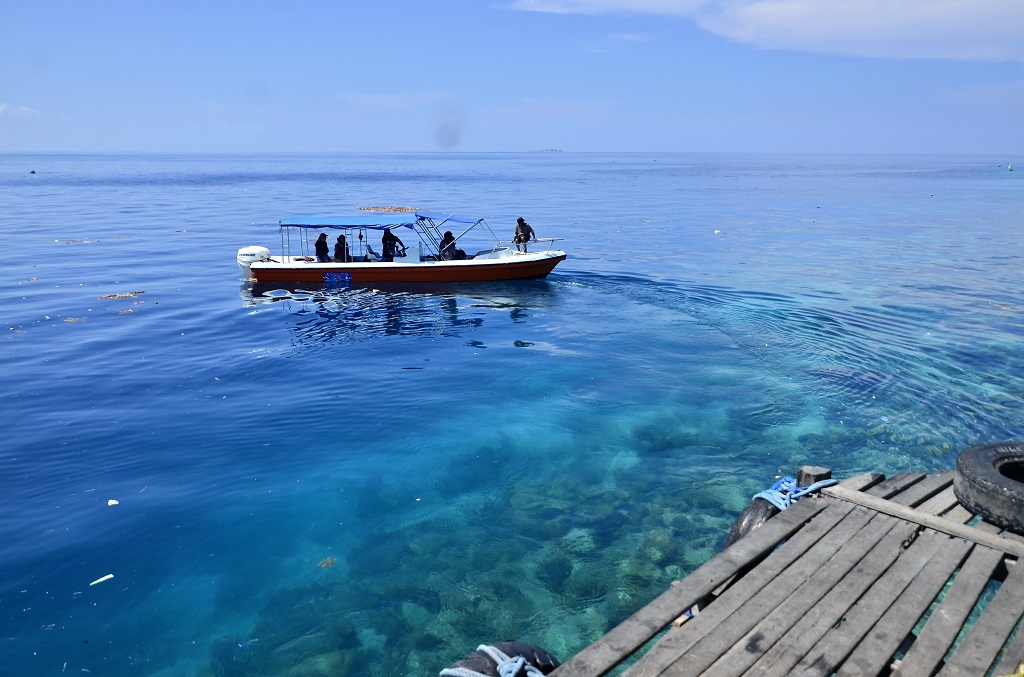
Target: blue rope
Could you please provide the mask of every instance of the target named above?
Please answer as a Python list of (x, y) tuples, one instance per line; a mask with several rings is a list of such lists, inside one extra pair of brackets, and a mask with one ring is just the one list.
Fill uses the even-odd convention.
[(780, 510), (784, 510), (801, 498), (805, 496), (818, 491), (823, 488), (837, 484), (839, 480), (833, 479), (822, 480), (807, 487), (797, 487), (795, 478), (787, 476), (780, 479), (770, 488), (754, 495), (751, 500), (760, 498), (771, 503)]

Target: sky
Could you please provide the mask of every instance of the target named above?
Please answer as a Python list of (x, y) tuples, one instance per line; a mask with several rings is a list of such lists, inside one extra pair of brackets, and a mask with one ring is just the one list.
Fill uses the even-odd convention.
[(121, 2), (102, 0), (0, 0), (0, 152), (429, 152), (528, 151), (552, 149), (581, 152), (861, 152), (1024, 155), (1024, 0), (346, 0)]

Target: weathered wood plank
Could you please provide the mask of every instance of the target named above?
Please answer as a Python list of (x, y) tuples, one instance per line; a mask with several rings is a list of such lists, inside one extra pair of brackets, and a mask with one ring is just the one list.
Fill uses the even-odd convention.
[(1007, 648), (1006, 652), (994, 671), (993, 675), (1010, 675), (1015, 674), (1021, 671), (1019, 666), (1024, 663), (1024, 629), (1018, 629), (1017, 635)]
[[(943, 541), (941, 551), (929, 561), (917, 577), (898, 596), (889, 596), (886, 601), (890, 608), (881, 607), (884, 613), (867, 634), (857, 638), (859, 642), (843, 663), (837, 674), (841, 676), (852, 676), (881, 673), (891, 662), (892, 657), (945, 585), (949, 578), (966, 557), (972, 546), (969, 542), (932, 534), (933, 538)], [(852, 627), (847, 630), (851, 634), (857, 634)]]
[(853, 490), (860, 491), (864, 491), (884, 480), (885, 480), (885, 475), (881, 473), (864, 473), (840, 481), (840, 485)]
[[(888, 568), (880, 578), (873, 576), (874, 570), (863, 576), (861, 571), (852, 572), (831, 591), (774, 647), (754, 665), (748, 674), (759, 674), (758, 670), (767, 675), (789, 675), (802, 670), (809, 674), (828, 674), (849, 653), (856, 641), (866, 633), (892, 601), (924, 566), (943, 541), (948, 541), (948, 537), (934, 535), (929, 538), (918, 538), (912, 546), (913, 556), (899, 557), (899, 551), (885, 553), (893, 559), (899, 558), (898, 562)], [(876, 567), (887, 562), (865, 562), (866, 567)]]
[(957, 503), (949, 512), (944, 515), (947, 519), (961, 523), (967, 523), (975, 516)]
[[(708, 671), (708, 675), (730, 675), (746, 673), (751, 675), (774, 674), (788, 675), (791, 667), (815, 641), (806, 633), (824, 634), (855, 602), (899, 557), (902, 543), (916, 528), (905, 524), (898, 524), (887, 535), (848, 571), (833, 580), (826, 576), (813, 578), (750, 632)], [(755, 639), (764, 650), (761, 656), (743, 650)], [(786, 656), (787, 650), (804, 642), (804, 648), (792, 656)]]
[(949, 677), (953, 675), (980, 675), (986, 672), (1018, 622), (1024, 614), (1024, 567), (1016, 566), (1011, 569), (1006, 579), (977, 622), (960, 644), (950, 659), (939, 673), (940, 677)]
[[(951, 485), (939, 493), (918, 505), (916, 509), (935, 515), (940, 515), (949, 511), (958, 505), (958, 501), (955, 495), (953, 487)], [(961, 520), (951, 520), (962, 524), (969, 520), (967, 519)]]
[(919, 635), (892, 675), (904, 677), (927, 677), (933, 674), (950, 648), (1003, 556), (1001, 552), (981, 546), (975, 546), (939, 605), (932, 613)]
[(899, 504), (914, 507), (919, 505), (952, 485), (953, 481), (953, 471), (946, 471), (930, 475), (889, 499)]
[[(755, 568), (744, 576), (684, 626), (670, 630), (636, 663), (624, 672), (622, 677), (632, 677), (658, 674), (670, 665), (678, 656), (711, 631), (758, 591), (767, 586), (788, 567), (812, 547), (816, 545), (852, 511), (852, 504), (822, 498), (830, 505)], [(844, 525), (845, 532), (833, 540), (836, 550), (852, 530), (853, 522)], [(871, 513), (861, 510), (855, 519), (863, 526), (869, 520)]]
[(1002, 528), (989, 522), (980, 521), (972, 527), (988, 533), (993, 534), (999, 534), (1003, 531)]
[[(785, 603), (787, 611), (793, 608), (791, 601), (799, 607), (793, 612), (797, 616), (820, 595), (820, 591), (830, 588), (896, 526), (897, 521), (887, 516), (877, 514), (851, 538), (847, 538), (838, 550), (813, 548), (784, 572), (771, 586), (763, 589), (746, 602), (711, 634), (706, 636), (675, 660), (670, 671), (673, 675), (698, 674), (709, 668), (761, 622)], [(761, 637), (755, 636), (742, 645), (744, 652), (755, 650), (759, 653), (768, 646), (761, 643)], [(840, 535), (842, 524), (828, 534), (831, 537)], [(854, 511), (845, 522), (859, 512)]]
[[(863, 492), (880, 498), (887, 499), (892, 497), (900, 493), (916, 483), (923, 480), (928, 476), (924, 473), (908, 473), (899, 473), (887, 478), (876, 484), (864, 490)], [(841, 482), (839, 487), (847, 488)]]
[[(751, 669), (750, 674), (787, 674), (837, 622), (842, 620), (844, 633), (851, 633), (857, 618), (848, 614), (843, 618), (850, 604), (842, 605), (833, 599), (839, 589), (854, 587), (862, 590), (864, 586), (855, 582), (850, 576), (831, 591), (789, 632), (784, 640), (773, 647)], [(872, 587), (868, 597), (857, 602), (857, 615), (877, 619), (895, 596), (909, 583), (910, 577), (925, 564), (926, 560), (919, 557), (923, 546), (927, 547), (928, 540), (921, 537), (912, 545), (912, 553), (918, 557), (916, 569), (908, 567), (901, 557), (900, 566), (890, 568), (881, 580)], [(865, 611), (864, 606), (870, 600), (875, 597), (883, 607), (880, 611)], [(930, 499), (918, 509), (940, 509), (943, 502)], [(930, 537), (933, 544), (949, 541), (946, 537)], [(856, 594), (858, 598), (861, 592), (848, 592), (842, 594), (851, 596)], [(903, 578), (893, 580), (902, 573)]]
[(881, 499), (863, 492), (850, 491), (838, 485), (821, 490), (826, 495), (855, 503), (944, 533), (962, 538), (1020, 557), (1024, 557), (1024, 544), (1001, 536), (990, 534), (978, 529), (944, 518), (898, 504), (893, 501)]
[(1005, 538), (1020, 543), (1024, 543), (1024, 535), (1023, 535), (1008, 531), (1004, 531), (1000, 534)]
[(804, 524), (827, 506), (828, 500), (804, 500), (784, 511), (704, 564), (684, 579), (680, 585), (673, 586), (551, 673), (557, 677), (597, 677), (606, 673), (656, 635), (682, 613), (750, 562), (760, 557), (801, 528)]
[(815, 466), (807, 465), (800, 468), (797, 474), (797, 487), (808, 487), (820, 481), (831, 479), (832, 473), (830, 469), (820, 466)]

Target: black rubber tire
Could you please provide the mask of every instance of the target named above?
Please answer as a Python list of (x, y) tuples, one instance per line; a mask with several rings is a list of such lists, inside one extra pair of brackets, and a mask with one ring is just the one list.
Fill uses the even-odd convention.
[[(546, 651), (533, 645), (514, 641), (503, 641), (490, 645), (511, 657), (522, 656), (543, 674), (547, 675), (559, 666), (559, 662), (550, 654)], [(499, 677), (496, 663), (484, 652), (475, 650), (462, 659), (449, 667), (454, 668), (465, 668), (490, 677)]]
[(764, 523), (769, 519), (780, 512), (778, 508), (766, 499), (754, 498), (735, 520), (724, 544), (723, 549), (728, 547)]
[(958, 456), (954, 478), (954, 493), (962, 506), (973, 513), (980, 515), (987, 521), (1019, 534), (1024, 534), (1024, 442), (1000, 442), (969, 447)]

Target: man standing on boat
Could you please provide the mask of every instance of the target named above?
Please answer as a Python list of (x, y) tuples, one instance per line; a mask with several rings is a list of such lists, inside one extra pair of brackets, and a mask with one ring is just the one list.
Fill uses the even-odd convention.
[[(383, 250), (382, 255), (383, 261), (392, 262), (397, 252), (399, 256), (404, 256), (405, 244), (393, 233), (391, 229), (385, 229), (382, 238), (382, 246)], [(403, 248), (400, 254), (396, 248), (396, 244)]]
[(518, 217), (514, 238), (514, 242), (519, 252), (521, 244), (522, 246), (521, 252), (527, 253), (527, 244), (530, 240), (537, 241), (536, 235), (532, 227), (527, 223), (523, 217)]

